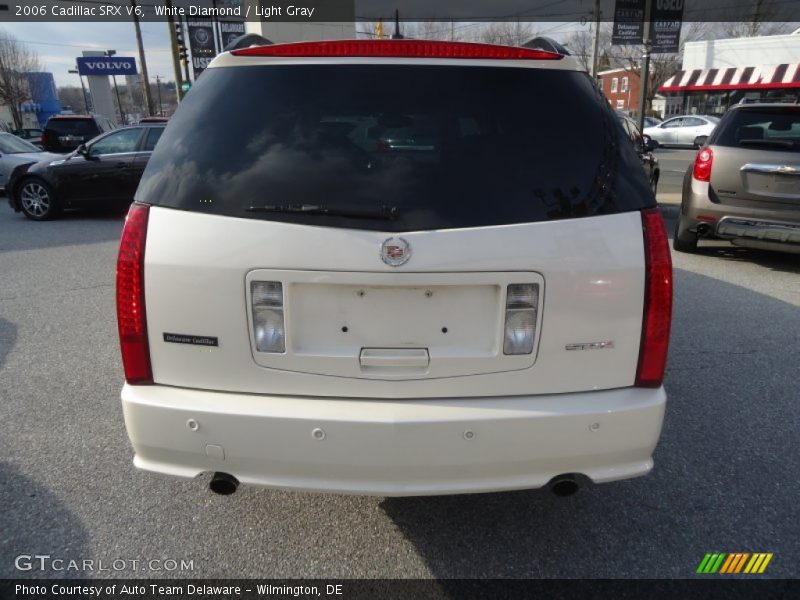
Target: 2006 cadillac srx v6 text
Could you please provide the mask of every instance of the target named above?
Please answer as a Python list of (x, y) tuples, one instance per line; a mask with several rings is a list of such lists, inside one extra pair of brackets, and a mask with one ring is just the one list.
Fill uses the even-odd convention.
[(201, 77), (171, 119), (148, 164), (122, 233), (117, 272), (118, 319), (126, 381), (122, 393), (124, 415), (138, 468), (187, 478), (212, 471), (214, 491), (231, 492), (240, 483), (291, 489), (393, 496), (462, 493), (535, 488), (559, 482), (567, 493), (576, 479), (606, 482), (647, 474), (661, 430), (666, 399), (662, 383), (668, 347), (672, 297), (671, 260), (661, 217), (636, 151), (596, 86), (571, 56), (541, 50), (461, 43), (379, 40), (252, 46), (220, 54)]

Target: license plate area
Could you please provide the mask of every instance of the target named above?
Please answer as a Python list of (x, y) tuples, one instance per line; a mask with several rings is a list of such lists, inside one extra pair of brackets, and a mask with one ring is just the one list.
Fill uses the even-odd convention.
[[(540, 274), (529, 272), (471, 273), (358, 273), (259, 270), (248, 273), (246, 288), (248, 308), (251, 281), (282, 281), (287, 349), (281, 354), (256, 352), (251, 328), (251, 347), (254, 359), (259, 365), (270, 368), (345, 377), (373, 379), (418, 379), (479, 374), (523, 369), (532, 366), (536, 358), (544, 295), (544, 281)], [(506, 288), (511, 283), (537, 283), (541, 287), (533, 354), (507, 357), (503, 353)], [(427, 355), (427, 363), (398, 358), (394, 367), (389, 360), (363, 360), (365, 348), (368, 355), (378, 349), (401, 356), (404, 350)]]
[(794, 200), (800, 200), (800, 176), (775, 173), (744, 172), (744, 186), (747, 192), (753, 195), (777, 199)]

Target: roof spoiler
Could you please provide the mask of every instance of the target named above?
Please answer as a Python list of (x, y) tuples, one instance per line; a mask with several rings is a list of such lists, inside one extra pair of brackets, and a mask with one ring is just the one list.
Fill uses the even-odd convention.
[(567, 56), (571, 55), (567, 48), (563, 45), (548, 37), (537, 36), (522, 44), (522, 47), (527, 48), (552, 52)]
[(245, 48), (253, 46), (273, 45), (272, 41), (258, 34), (250, 33), (246, 33), (232, 40), (229, 44), (224, 47), (223, 51), (226, 52)]

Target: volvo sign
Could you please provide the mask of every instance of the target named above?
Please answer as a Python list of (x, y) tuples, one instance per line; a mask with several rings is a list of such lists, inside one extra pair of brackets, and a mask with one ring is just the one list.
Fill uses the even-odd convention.
[(89, 76), (128, 75), (133, 75), (137, 74), (135, 57), (121, 57), (117, 56), (107, 57), (102, 57), (85, 56), (76, 58), (78, 68), (80, 75)]

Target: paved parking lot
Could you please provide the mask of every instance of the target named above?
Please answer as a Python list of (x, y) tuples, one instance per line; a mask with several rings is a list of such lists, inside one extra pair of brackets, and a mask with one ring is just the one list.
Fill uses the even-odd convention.
[[(121, 576), (278, 577), (688, 577), (708, 550), (775, 552), (767, 576), (800, 577), (799, 451), (800, 265), (797, 256), (748, 251), (716, 243), (695, 256), (675, 255), (675, 306), (673, 338), (666, 384), (670, 397), (663, 436), (656, 453), (654, 473), (640, 479), (588, 488), (565, 500), (543, 491), (468, 496), (401, 499), (304, 494), (245, 488), (230, 498), (211, 495), (203, 481), (179, 481), (143, 474), (133, 469), (118, 398), (121, 376), (114, 311), (114, 254), (123, 219), (105, 215), (73, 215), (50, 223), (33, 223), (0, 205), (0, 537), (0, 577), (18, 576), (13, 558), (23, 553), (102, 561), (168, 559), (193, 561), (193, 571), (120, 571)], [(677, 206), (662, 207), (671, 231)], [(34, 571), (22, 575), (53, 575)]]

